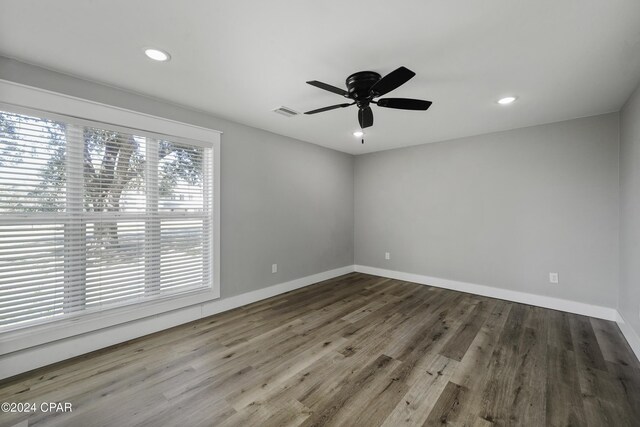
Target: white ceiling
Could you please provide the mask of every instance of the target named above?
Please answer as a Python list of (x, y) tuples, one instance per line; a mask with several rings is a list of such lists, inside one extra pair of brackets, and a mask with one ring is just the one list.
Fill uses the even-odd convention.
[[(91, 80), (101, 82), (187, 106), (242, 123), (350, 153), (356, 154), (556, 121), (619, 110), (640, 78), (640, 0), (465, 0), (453, 1), (323, 0), (223, 0), (135, 0), (88, 1), (84, 0), (2, 0), (0, 7), (0, 54)], [(281, 104), (302, 112), (344, 101), (341, 97), (304, 84), (308, 80), (318, 80), (341, 87), (349, 74), (366, 69), (386, 74), (403, 64), (418, 75), (388, 96), (421, 98), (435, 102), (428, 112), (401, 111), (374, 107), (375, 121), (363, 145), (350, 134), (358, 128), (356, 108), (340, 109), (312, 116), (283, 117), (270, 111)], [(148, 45), (169, 51), (173, 59), (167, 63), (153, 63), (141, 53)], [(498, 106), (496, 99), (512, 93), (520, 99), (509, 107)]]

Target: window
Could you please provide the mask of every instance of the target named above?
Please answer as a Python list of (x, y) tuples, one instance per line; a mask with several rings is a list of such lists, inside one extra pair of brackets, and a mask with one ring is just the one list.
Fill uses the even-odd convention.
[(68, 117), (0, 106), (0, 330), (12, 330), (31, 325), (95, 312), (119, 306), (175, 297), (212, 288), (214, 278), (213, 149), (211, 144)]

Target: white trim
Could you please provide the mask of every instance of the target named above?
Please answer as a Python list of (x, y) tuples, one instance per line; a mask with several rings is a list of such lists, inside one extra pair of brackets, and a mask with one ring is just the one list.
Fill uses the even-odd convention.
[(619, 311), (615, 314), (617, 314), (616, 322), (618, 326), (638, 360), (640, 361), (640, 337), (636, 331), (626, 322)]
[(617, 311), (612, 308), (595, 305), (552, 297), (510, 290), (470, 283), (390, 270), (360, 265), (356, 265), (354, 271), (385, 277), (458, 291), (495, 298), (531, 305), (613, 321), (617, 320)]
[(238, 307), (288, 292), (294, 290), (350, 273), (355, 271), (353, 264), (343, 267), (292, 280), (228, 298), (203, 304), (202, 309), (202, 317), (206, 317)]
[(222, 132), (215, 130), (131, 110), (101, 103), (47, 90), (0, 79), (0, 101), (21, 107), (28, 108), (90, 120), (168, 135), (188, 138), (200, 141), (219, 141)]
[(82, 334), (65, 337), (40, 346), (32, 347), (0, 356), (0, 380), (44, 366), (106, 347), (239, 307), (355, 271), (385, 277), (516, 302), (609, 320), (616, 322), (636, 356), (640, 361), (640, 337), (615, 309), (578, 302), (475, 284), (360, 265), (349, 265), (249, 292), (228, 298), (202, 302), (175, 310), (151, 314), (146, 313), (146, 317), (108, 326), (101, 329)]
[(31, 326), (16, 330), (0, 333), (0, 356), (82, 334), (89, 334), (93, 331), (161, 314), (168, 311), (177, 310), (220, 297), (220, 131), (197, 126), (63, 94), (0, 79), (0, 102), (23, 108), (46, 112), (55, 115), (69, 116), (77, 119), (95, 121), (149, 132), (153, 134), (168, 135), (179, 138), (185, 138), (191, 142), (198, 141), (205, 146), (213, 148), (213, 231), (214, 235), (213, 260), (213, 279), (212, 288), (169, 297), (157, 300), (107, 309), (94, 313), (84, 313), (80, 316)]
[(219, 298), (220, 290), (214, 283), (214, 288), (194, 291), (181, 295), (172, 295), (145, 302), (136, 302), (119, 307), (115, 307), (89, 313), (81, 312), (78, 316), (34, 325), (12, 331), (0, 332), (0, 356), (6, 354), (64, 339), (78, 335), (90, 333), (97, 330), (131, 322), (143, 318), (160, 315), (165, 312), (173, 311)]
[(353, 264), (343, 267), (304, 277), (231, 297), (193, 305), (176, 310), (161, 313), (94, 331), (85, 334), (72, 336), (35, 347), (28, 348), (0, 356), (0, 379), (7, 378), (21, 373), (116, 344), (229, 310), (322, 281), (337, 277), (354, 271)]
[(213, 142), (213, 187), (211, 192), (213, 195), (213, 246), (213, 282), (212, 289), (214, 298), (220, 298), (221, 276), (220, 272), (221, 266), (221, 178), (221, 146), (219, 138)]

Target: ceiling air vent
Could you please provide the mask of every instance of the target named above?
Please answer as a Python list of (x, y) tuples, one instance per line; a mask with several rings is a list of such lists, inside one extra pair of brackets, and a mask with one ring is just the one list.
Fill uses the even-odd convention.
[(280, 114), (287, 117), (291, 117), (299, 114), (298, 112), (290, 108), (282, 106), (281, 106), (271, 111)]

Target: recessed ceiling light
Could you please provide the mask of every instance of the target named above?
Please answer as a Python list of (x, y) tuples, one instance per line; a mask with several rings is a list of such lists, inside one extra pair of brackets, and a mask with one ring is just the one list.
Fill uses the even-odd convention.
[(364, 132), (361, 130), (356, 130), (358, 131), (354, 131), (353, 134), (355, 137), (359, 138), (363, 136), (364, 136)]
[(505, 97), (498, 100), (497, 102), (502, 105), (507, 105), (513, 103), (517, 98), (513, 96), (507, 96), (509, 97)]
[(165, 62), (170, 60), (170, 55), (166, 52), (158, 49), (152, 48), (147, 48), (144, 52), (147, 57), (151, 59), (156, 61)]

